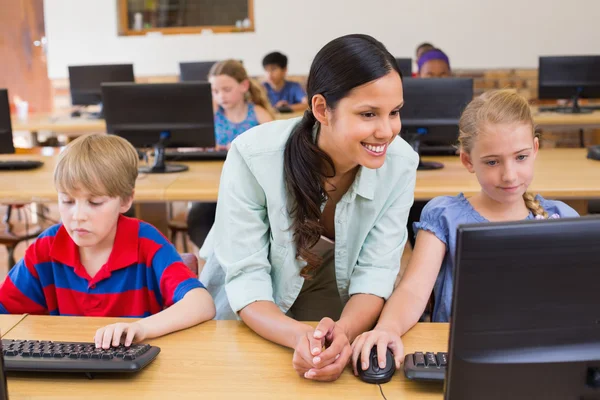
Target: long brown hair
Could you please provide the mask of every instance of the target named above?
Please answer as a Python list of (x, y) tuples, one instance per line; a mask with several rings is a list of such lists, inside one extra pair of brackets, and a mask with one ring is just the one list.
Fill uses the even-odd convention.
[[(529, 105), (525, 99), (513, 90), (507, 89), (489, 91), (472, 100), (463, 112), (459, 124), (459, 145), (461, 150), (469, 154), (473, 148), (473, 144), (482, 128), (485, 123), (498, 124), (523, 123), (530, 125), (533, 137), (539, 137)], [(537, 200), (533, 194), (526, 192), (523, 196), (526, 207), (536, 216), (542, 216), (548, 219), (548, 214)]]
[(239, 83), (241, 83), (248, 79), (249, 85), (249, 89), (248, 93), (250, 101), (254, 104), (262, 107), (274, 118), (274, 112), (271, 106), (264, 88), (257, 82), (249, 77), (242, 63), (237, 60), (231, 59), (226, 60), (215, 63), (210, 69), (208, 77), (223, 75), (226, 75), (234, 79)]
[[(291, 203), (289, 213), (293, 220), (291, 227), (297, 251), (296, 257), (305, 261), (307, 265), (300, 272), (301, 276), (309, 278), (322, 262), (321, 258), (310, 250), (319, 240), (323, 230), (320, 221), (322, 212), (320, 208), (326, 199), (325, 178), (336, 176), (332, 158), (319, 148), (313, 134), (319, 128), (314, 115), (310, 109), (305, 112), (299, 124), (295, 127), (286, 144), (284, 155), (284, 175), (287, 189), (291, 196)], [(317, 94), (324, 96), (328, 110), (335, 110), (338, 102), (349, 94), (352, 89), (380, 78), (394, 70), (402, 77), (395, 59), (380, 42), (367, 35), (348, 35), (333, 40), (323, 47), (313, 60), (307, 82), (307, 94), (309, 101)]]

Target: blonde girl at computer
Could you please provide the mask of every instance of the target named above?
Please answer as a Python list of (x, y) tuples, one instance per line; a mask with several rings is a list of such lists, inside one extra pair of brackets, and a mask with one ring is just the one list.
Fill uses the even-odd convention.
[(456, 228), (461, 224), (567, 217), (577, 217), (578, 213), (562, 202), (548, 200), (527, 192), (533, 178), (535, 161), (538, 154), (539, 142), (530, 108), (526, 100), (512, 90), (498, 90), (488, 92), (474, 99), (466, 108), (459, 122), (460, 160), (468, 171), (475, 174), (481, 187), (480, 193), (468, 198), (462, 193), (457, 196), (442, 196), (431, 200), (423, 210), (420, 221), (414, 224), (417, 239), (412, 257), (400, 282), (385, 306), (374, 330), (362, 334), (353, 343), (353, 366), (362, 351), (361, 360), (368, 362), (368, 354), (374, 345), (378, 346), (379, 365), (385, 364), (386, 346), (393, 350), (396, 366), (400, 366), (403, 354), (402, 336), (418, 322), (433, 291), (435, 301), (432, 317), (432, 322), (449, 322), (451, 315), (453, 276), (456, 242)]
[[(208, 79), (211, 84), (213, 101), (216, 147), (219, 151), (229, 149), (233, 140), (246, 131), (260, 124), (273, 121), (273, 114), (265, 90), (260, 84), (249, 78), (247, 73), (241, 62), (234, 60), (225, 60), (214, 64), (209, 72)], [(193, 243), (201, 247), (214, 221), (216, 209), (216, 203), (204, 203), (194, 202), (190, 208), (187, 219), (188, 233)]]
[(226, 60), (214, 64), (209, 73), (208, 79), (211, 84), (215, 117), (215, 127), (216, 145), (220, 148), (229, 148), (232, 140), (254, 126), (273, 120), (273, 114), (265, 90), (260, 84), (249, 78), (243, 65), (238, 60)]

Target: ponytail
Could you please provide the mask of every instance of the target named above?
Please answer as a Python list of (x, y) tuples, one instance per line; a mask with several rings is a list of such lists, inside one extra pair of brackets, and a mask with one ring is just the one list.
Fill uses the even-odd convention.
[[(296, 258), (304, 260), (307, 264), (300, 272), (301, 277), (310, 278), (321, 265), (323, 260), (318, 254), (314, 254), (311, 250), (318, 242), (323, 231), (321, 206), (327, 199), (325, 180), (334, 177), (336, 173), (332, 158), (317, 146), (318, 141), (312, 137), (317, 121), (310, 107), (288, 138), (284, 152), (284, 179), (289, 196), (288, 211), (292, 221), (293, 239), (296, 246)], [(307, 81), (307, 97), (310, 104), (316, 94), (323, 96), (328, 110), (334, 111), (340, 100), (348, 96), (353, 89), (382, 77), (394, 70), (401, 76), (396, 60), (383, 45), (371, 36), (354, 34), (340, 37), (331, 41), (322, 48), (313, 59)]]
[(542, 206), (538, 200), (536, 200), (534, 195), (528, 192), (526, 192), (523, 196), (524, 201), (527, 208), (532, 212), (534, 216), (541, 216), (546, 219), (548, 218), (548, 214)]
[(254, 79), (248, 78), (249, 84), (249, 88), (248, 95), (249, 93), (250, 101), (254, 104), (263, 107), (271, 116), (271, 117), (275, 118), (275, 114), (271, 106), (264, 88), (258, 83)]
[[(326, 201), (326, 191), (324, 185), (324, 178), (335, 176), (335, 168), (331, 157), (319, 148), (313, 137), (313, 128), (317, 122), (310, 108), (304, 113), (303, 117), (290, 136), (287, 142), (284, 153), (284, 171), (286, 187), (293, 198), (293, 205), (289, 211), (293, 221), (292, 225), (294, 241), (297, 249), (296, 257), (306, 261), (307, 265), (301, 270), (300, 275), (305, 278), (309, 278), (315, 270), (319, 268), (322, 262), (322, 258), (310, 250), (319, 240), (323, 230), (321, 223), (321, 204)], [(331, 175), (324, 174), (322, 170), (331, 170)]]

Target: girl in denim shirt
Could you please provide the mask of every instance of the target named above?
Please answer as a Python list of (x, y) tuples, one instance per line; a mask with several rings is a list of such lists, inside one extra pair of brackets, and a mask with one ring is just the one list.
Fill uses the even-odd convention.
[(547, 200), (526, 191), (533, 180), (534, 164), (538, 152), (539, 142), (530, 108), (526, 100), (510, 89), (488, 92), (473, 100), (466, 108), (459, 122), (460, 133), (459, 140), (461, 161), (468, 171), (475, 174), (482, 190), (474, 196), (467, 198), (461, 193), (457, 196), (443, 196), (431, 200), (423, 210), (420, 221), (414, 224), (417, 237), (414, 252), (404, 275), (384, 309), (374, 330), (360, 336), (353, 344), (353, 356), (354, 362), (362, 351), (361, 359), (369, 361), (367, 356), (374, 344), (378, 345), (379, 363), (385, 363), (385, 347), (390, 347), (394, 353), (397, 366), (401, 363), (403, 349), (400, 337), (416, 324), (424, 311), (432, 290), (435, 298), (432, 322), (448, 322), (450, 318), (457, 228), (461, 224), (568, 217), (578, 217), (577, 212), (562, 202)]

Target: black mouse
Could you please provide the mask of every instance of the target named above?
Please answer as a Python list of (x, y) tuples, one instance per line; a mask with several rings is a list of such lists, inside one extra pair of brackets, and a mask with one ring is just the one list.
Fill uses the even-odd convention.
[(290, 107), (286, 105), (282, 106), (281, 106), (277, 109), (279, 113), (292, 113), (293, 111), (294, 110)]
[(361, 357), (359, 356), (357, 362), (357, 369), (359, 377), (364, 381), (368, 383), (380, 384), (389, 382), (396, 371), (395, 363), (392, 351), (388, 347), (386, 354), (386, 364), (384, 369), (379, 368), (377, 353), (377, 346), (373, 346), (371, 350), (369, 363), (369, 367), (365, 370), (362, 369)]
[(594, 146), (592, 146), (588, 148), (588, 153), (587, 158), (590, 159), (596, 160), (600, 160), (600, 146), (598, 145)]
[(75, 110), (71, 113), (71, 117), (79, 117), (81, 116), (81, 112), (77, 110)]

